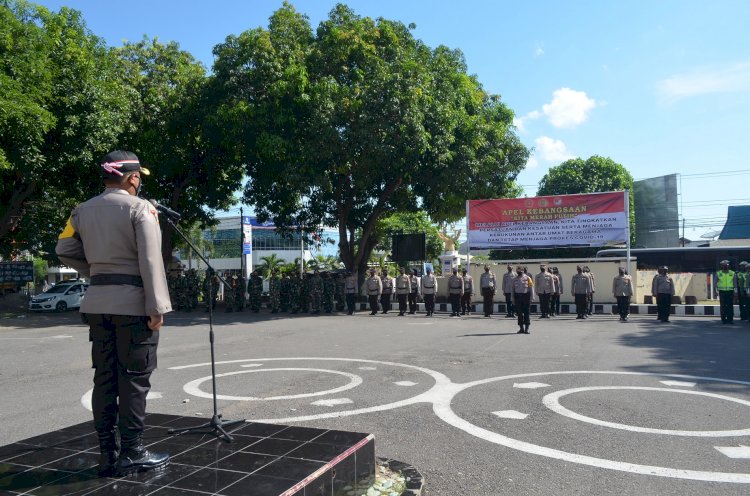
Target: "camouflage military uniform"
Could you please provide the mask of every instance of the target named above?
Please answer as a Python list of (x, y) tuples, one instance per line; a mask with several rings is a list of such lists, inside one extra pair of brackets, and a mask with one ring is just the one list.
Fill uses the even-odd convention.
[(190, 269), (186, 276), (186, 289), (187, 311), (197, 308), (198, 301), (199, 283), (198, 276), (195, 269)]
[[(212, 300), (212, 308), (215, 308), (217, 300), (220, 287), (220, 282), (217, 276), (211, 277), (211, 274), (207, 274), (206, 278), (203, 282), (203, 300), (206, 305), (206, 312), (208, 312), (209, 299)], [(209, 298), (209, 283), (211, 286), (211, 294)]]
[(178, 293), (177, 288), (179, 280), (179, 275), (175, 273), (170, 273), (167, 278), (168, 288), (169, 295), (173, 309), (178, 310), (179, 308)]
[(282, 278), (280, 282), (280, 312), (288, 312), (290, 304), (289, 305), (290, 289), (291, 281), (287, 273)]
[(309, 312), (310, 296), (310, 278), (306, 273), (302, 278), (300, 282), (300, 312), (305, 313)]
[(345, 278), (340, 274), (335, 276), (336, 298), (336, 310), (340, 312), (345, 309), (346, 296), (345, 295)]
[(289, 300), (291, 313), (295, 314), (300, 311), (300, 295), (302, 282), (299, 278), (299, 274), (294, 273), (290, 281), (290, 295)]
[(322, 305), (324, 313), (330, 313), (333, 311), (334, 303), (334, 298), (336, 290), (335, 283), (333, 276), (329, 273), (325, 273), (323, 279)]
[(248, 284), (249, 304), (251, 310), (256, 313), (260, 312), (262, 301), (263, 280), (257, 272), (254, 272), (251, 276)]
[(230, 277), (225, 278), (231, 287), (224, 286), (224, 292), (225, 312), (232, 312), (234, 309), (234, 289), (236, 286), (237, 280), (235, 276)]
[(246, 283), (244, 277), (240, 276), (237, 279), (237, 283), (234, 289), (234, 310), (238, 312), (244, 310), (245, 300), (245, 293)]
[(270, 304), (271, 309), (271, 313), (278, 313), (280, 310), (280, 280), (278, 275), (275, 272), (271, 277), (269, 282)]
[(322, 300), (323, 294), (323, 281), (319, 273), (316, 271), (310, 281), (310, 301), (311, 299), (310, 312), (313, 313), (320, 313), (321, 309)]
[(189, 311), (188, 288), (188, 279), (185, 274), (181, 274), (178, 280), (177, 285), (177, 293), (178, 307), (182, 310)]

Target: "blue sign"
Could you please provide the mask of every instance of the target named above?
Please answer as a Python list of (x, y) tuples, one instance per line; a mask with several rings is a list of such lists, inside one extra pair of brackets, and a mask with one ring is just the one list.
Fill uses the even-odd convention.
[(243, 255), (246, 255), (251, 254), (251, 243), (243, 243)]
[(255, 218), (250, 216), (243, 216), (242, 219), (242, 224), (245, 225), (252, 225)]

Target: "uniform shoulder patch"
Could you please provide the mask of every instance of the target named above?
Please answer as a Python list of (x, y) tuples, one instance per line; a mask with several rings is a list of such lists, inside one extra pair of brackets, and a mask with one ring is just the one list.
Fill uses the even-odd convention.
[(64, 229), (60, 234), (58, 238), (59, 239), (71, 238), (75, 235), (75, 231), (72, 225), (71, 218), (69, 217), (67, 221)]

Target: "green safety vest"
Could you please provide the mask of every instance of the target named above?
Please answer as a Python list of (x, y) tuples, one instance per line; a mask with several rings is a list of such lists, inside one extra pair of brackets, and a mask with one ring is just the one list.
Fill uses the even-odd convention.
[(747, 273), (743, 272), (737, 272), (736, 274), (737, 280), (737, 284), (740, 289), (744, 289), (746, 286), (747, 277)]
[(726, 272), (720, 271), (717, 274), (717, 289), (720, 291), (733, 291), (735, 287), (734, 281), (735, 272), (730, 270)]

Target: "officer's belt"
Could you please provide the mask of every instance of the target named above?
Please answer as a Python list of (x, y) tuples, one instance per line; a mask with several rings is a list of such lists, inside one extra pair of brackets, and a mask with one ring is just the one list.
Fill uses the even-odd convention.
[(141, 276), (130, 275), (126, 274), (97, 274), (90, 277), (90, 286), (109, 285), (128, 285), (140, 287), (143, 287), (143, 280)]

